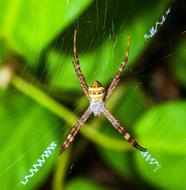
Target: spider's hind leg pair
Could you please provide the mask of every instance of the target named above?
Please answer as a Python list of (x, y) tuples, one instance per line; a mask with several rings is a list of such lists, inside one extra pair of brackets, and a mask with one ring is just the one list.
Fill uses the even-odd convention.
[(126, 64), (128, 60), (128, 55), (130, 43), (130, 38), (128, 35), (128, 41), (126, 53), (122, 63), (116, 75), (112, 81), (108, 89), (105, 94), (105, 90), (103, 87), (100, 82), (96, 81), (92, 83), (91, 87), (88, 87), (87, 83), (81, 71), (78, 56), (76, 52), (76, 30), (74, 33), (74, 50), (73, 48), (75, 62), (73, 62), (77, 77), (79, 79), (81, 87), (83, 88), (83, 90), (90, 102), (90, 106), (89, 106), (81, 117), (75, 124), (67, 138), (63, 144), (61, 148), (60, 154), (65, 151), (73, 140), (76, 135), (79, 131), (80, 129), (87, 120), (91, 114), (98, 115), (103, 114), (110, 122), (113, 126), (123, 137), (126, 140), (134, 147), (141, 151), (146, 151), (146, 149), (140, 146), (136, 141), (125, 129), (119, 122), (107, 109), (104, 104), (104, 102), (113, 92), (119, 82), (121, 78), (122, 73)]

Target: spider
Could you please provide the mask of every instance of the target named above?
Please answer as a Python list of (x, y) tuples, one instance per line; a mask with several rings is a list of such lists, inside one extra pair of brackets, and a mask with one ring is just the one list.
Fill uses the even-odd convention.
[(102, 85), (99, 81), (94, 81), (91, 86), (89, 88), (84, 77), (81, 71), (77, 53), (76, 52), (76, 31), (75, 29), (74, 36), (74, 49), (73, 47), (74, 58), (75, 62), (73, 62), (77, 77), (83, 90), (90, 102), (90, 105), (86, 110), (82, 116), (75, 124), (70, 133), (65, 141), (62, 145), (60, 152), (60, 154), (64, 152), (68, 147), (74, 139), (75, 135), (76, 136), (80, 129), (87, 120), (91, 114), (93, 112), (94, 116), (98, 116), (102, 114), (107, 118), (116, 130), (122, 135), (125, 140), (129, 142), (132, 146), (139, 150), (144, 152), (147, 151), (146, 148), (141, 147), (136, 141), (126, 130), (120, 123), (110, 112), (107, 108), (106, 108), (104, 103), (106, 99), (110, 97), (120, 80), (121, 79), (121, 75), (128, 60), (129, 49), (130, 43), (130, 37), (128, 34), (128, 42), (126, 51), (125, 56), (121, 65), (116, 75), (112, 81), (107, 91), (106, 92)]

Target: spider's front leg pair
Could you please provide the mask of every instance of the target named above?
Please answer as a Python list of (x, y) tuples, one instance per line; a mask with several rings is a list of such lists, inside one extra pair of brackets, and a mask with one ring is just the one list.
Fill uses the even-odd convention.
[(136, 141), (125, 129), (119, 122), (107, 109), (104, 104), (104, 102), (113, 92), (119, 82), (121, 78), (122, 73), (126, 64), (128, 60), (128, 55), (130, 43), (130, 38), (128, 35), (128, 43), (126, 53), (122, 63), (116, 75), (112, 81), (106, 93), (105, 94), (104, 89), (102, 86), (98, 81), (94, 82), (90, 88), (89, 88), (83, 75), (81, 71), (78, 56), (76, 52), (76, 30), (74, 33), (74, 61), (75, 59), (74, 67), (81, 86), (82, 87), (84, 92), (88, 98), (91, 104), (88, 108), (84, 113), (81, 118), (77, 121), (75, 125), (72, 129), (66, 140), (63, 144), (61, 148), (60, 155), (66, 149), (67, 149), (70, 144), (71, 143), (83, 124), (84, 124), (91, 114), (93, 111), (94, 115), (104, 114), (105, 116), (118, 131), (123, 137), (126, 140), (134, 147), (141, 151), (146, 151), (146, 149), (140, 146)]
[[(86, 81), (81, 71), (79, 61), (78, 56), (76, 52), (76, 31), (75, 29), (74, 36), (74, 47), (73, 51), (74, 53), (74, 58), (75, 62), (73, 62), (74, 67), (76, 72), (76, 74), (80, 82), (81, 87), (82, 87), (84, 92), (88, 98), (90, 100), (91, 100), (89, 94), (88, 86)], [(128, 42), (126, 51), (125, 56), (119, 69), (119, 70), (114, 78), (111, 83), (108, 89), (104, 99), (107, 99), (113, 92), (119, 82), (121, 78), (121, 75), (123, 71), (128, 60), (129, 51), (130, 43), (130, 37), (128, 34)]]

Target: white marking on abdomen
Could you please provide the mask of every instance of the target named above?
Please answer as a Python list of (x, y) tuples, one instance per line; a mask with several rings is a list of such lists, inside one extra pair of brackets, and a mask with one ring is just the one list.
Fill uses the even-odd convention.
[(90, 104), (90, 108), (92, 112), (93, 112), (95, 116), (100, 115), (104, 110), (104, 105), (103, 101), (91, 101)]

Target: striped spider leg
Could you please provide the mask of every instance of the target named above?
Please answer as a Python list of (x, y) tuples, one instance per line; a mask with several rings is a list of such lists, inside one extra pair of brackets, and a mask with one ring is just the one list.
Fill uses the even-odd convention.
[(87, 120), (91, 114), (92, 112), (89, 106), (82, 116), (75, 124), (73, 128), (72, 128), (70, 133), (67, 137), (65, 141), (62, 145), (60, 152), (61, 155), (66, 149), (67, 149), (70, 144), (74, 139), (74, 138), (79, 131), (82, 126)]
[(88, 86), (84, 77), (81, 71), (79, 61), (78, 56), (76, 52), (76, 31), (75, 29), (74, 36), (74, 46), (73, 50), (74, 54), (74, 58), (75, 62), (73, 62), (74, 67), (76, 72), (77, 78), (79, 79), (81, 87), (82, 87), (84, 92), (89, 100), (90, 100), (89, 94), (88, 91)]
[[(136, 141), (125, 129), (113, 115), (107, 110), (105, 106), (104, 107), (104, 111), (102, 112), (105, 116), (111, 123), (114, 127), (114, 128), (118, 130), (118, 131), (124, 138), (126, 140), (134, 147), (141, 151), (146, 151), (146, 149), (140, 146)], [(121, 78), (121, 76), (126, 64), (127, 64), (129, 52), (130, 42), (130, 37), (128, 34), (128, 42), (126, 51), (125, 56), (123, 59), (122, 63), (119, 69), (119, 70), (114, 78), (111, 83), (105, 95), (105, 99), (107, 99), (113, 92), (119, 82)]]
[[(79, 131), (81, 127), (86, 121), (89, 117), (92, 112), (89, 107), (84, 113), (81, 118), (77, 121), (75, 125), (72, 129), (70, 133), (67, 137), (67, 138), (64, 143), (63, 143), (61, 148), (60, 153), (61, 154), (67, 149), (70, 144), (74, 139), (74, 138)], [(84, 77), (81, 71), (78, 56), (76, 50), (76, 31), (75, 29), (74, 36), (74, 46), (73, 50), (74, 56), (74, 60), (73, 64), (76, 72), (77, 78), (79, 79), (80, 83), (81, 86), (88, 99), (90, 100), (88, 88), (88, 86)]]
[(119, 70), (114, 78), (111, 83), (109, 87), (105, 96), (106, 99), (111, 95), (119, 82), (121, 78), (122, 73), (128, 60), (129, 51), (130, 43), (130, 37), (128, 34), (128, 42), (126, 51), (125, 56), (123, 59), (122, 63), (119, 69)]
[[(107, 110), (105, 106), (104, 107), (104, 111), (102, 112), (105, 116), (111, 123), (114, 127), (114, 128), (118, 130), (118, 131), (124, 138), (126, 140), (134, 147), (140, 150), (141, 151), (146, 151), (146, 149), (140, 146), (136, 141), (125, 129), (113, 115)], [(130, 42), (130, 37), (128, 34), (128, 42), (126, 51), (125, 56), (123, 59), (122, 63), (119, 69), (119, 70), (114, 78), (111, 83), (105, 95), (105, 99), (107, 99), (113, 92), (119, 82), (121, 78), (121, 76), (126, 64), (127, 64), (129, 52)]]
[(146, 148), (141, 147), (136, 141), (125, 129), (113, 115), (105, 108), (103, 112), (103, 113), (105, 116), (110, 122), (114, 127), (114, 128), (118, 130), (118, 132), (122, 135), (124, 139), (130, 143), (131, 145), (139, 150), (144, 152), (147, 151)]

